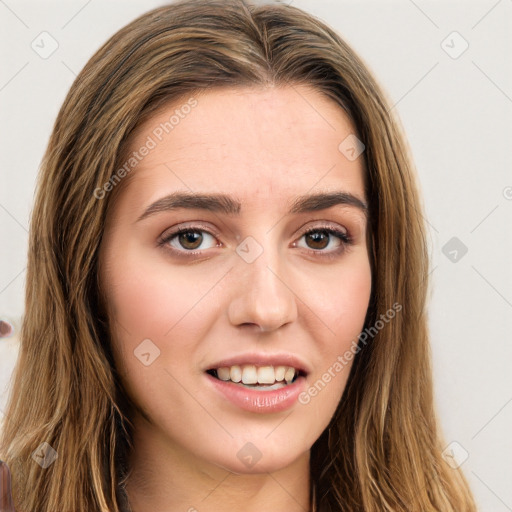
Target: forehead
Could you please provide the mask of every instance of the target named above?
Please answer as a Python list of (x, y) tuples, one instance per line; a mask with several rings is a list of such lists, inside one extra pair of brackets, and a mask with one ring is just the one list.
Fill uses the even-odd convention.
[(229, 88), (215, 89), (168, 104), (138, 128), (132, 137), (128, 153), (137, 152), (145, 145), (151, 148), (137, 163), (126, 192), (148, 201), (175, 190), (229, 193), (236, 194), (249, 209), (252, 202), (257, 202), (260, 207), (284, 193), (288, 195), (301, 194), (311, 189), (332, 190), (345, 190), (364, 197), (363, 158), (348, 159), (338, 146), (355, 131), (353, 124), (343, 109), (332, 100), (313, 88), (304, 86), (266, 88)]

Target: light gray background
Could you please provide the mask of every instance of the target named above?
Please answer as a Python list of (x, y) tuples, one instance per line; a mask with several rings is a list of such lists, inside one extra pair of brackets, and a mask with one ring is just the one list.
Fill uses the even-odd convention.
[[(512, 354), (510, 335), (512, 328), (512, 150), (512, 52), (512, 0), (452, 1), (403, 0), (374, 2), (292, 0), (292, 4), (318, 16), (338, 31), (365, 60), (385, 89), (403, 123), (418, 170), (431, 238), (432, 266), (432, 292), (429, 306), (436, 400), (447, 443), (454, 442), (452, 463), (461, 463), (483, 512), (512, 511), (512, 443), (510, 435), (512, 422), (512, 388), (509, 368)], [(95, 0), (48, 2), (0, 0), (0, 106), (1, 110), (0, 143), (0, 316), (19, 324), (23, 311), (28, 226), (37, 171), (60, 105), (77, 74), (97, 48), (117, 30), (137, 16), (164, 2)], [(0, 342), (0, 416), (7, 397), (7, 387), (17, 353), (17, 336)], [(42, 31), (47, 31), (58, 43), (57, 51), (42, 59), (30, 44), (49, 49), (49, 40), (41, 44)], [(457, 31), (470, 47), (457, 58), (450, 57), (460, 52), (465, 42), (452, 32)], [(458, 247), (444, 246), (455, 236)], [(461, 244), (468, 248), (463, 256)]]

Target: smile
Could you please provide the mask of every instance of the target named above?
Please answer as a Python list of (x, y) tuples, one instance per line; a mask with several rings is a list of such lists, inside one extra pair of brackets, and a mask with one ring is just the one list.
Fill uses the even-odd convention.
[(291, 383), (304, 372), (293, 367), (281, 365), (275, 367), (270, 365), (262, 366), (258, 366), (250, 364), (244, 365), (235, 365), (228, 367), (222, 367), (215, 369), (208, 370), (209, 374), (223, 381), (229, 381), (250, 387), (261, 389), (277, 389)]
[[(300, 393), (306, 389), (306, 376), (303, 372), (292, 367), (279, 366), (275, 368), (271, 367), (257, 367), (253, 365), (234, 366), (208, 370), (205, 373), (208, 383), (218, 395), (227, 400), (240, 409), (256, 413), (273, 413), (283, 411), (292, 407), (298, 400)], [(261, 380), (266, 382), (260, 382), (260, 371), (261, 373)], [(233, 371), (233, 381), (231, 376)]]

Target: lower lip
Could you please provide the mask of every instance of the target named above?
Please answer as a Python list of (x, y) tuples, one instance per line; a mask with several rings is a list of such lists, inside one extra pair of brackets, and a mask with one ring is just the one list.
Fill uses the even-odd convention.
[(296, 402), (301, 392), (305, 389), (306, 381), (305, 377), (300, 376), (291, 384), (286, 385), (282, 388), (270, 391), (260, 391), (240, 386), (229, 381), (223, 381), (208, 374), (205, 375), (214, 387), (219, 392), (236, 406), (247, 411), (259, 413), (268, 413), (284, 411), (292, 407)]

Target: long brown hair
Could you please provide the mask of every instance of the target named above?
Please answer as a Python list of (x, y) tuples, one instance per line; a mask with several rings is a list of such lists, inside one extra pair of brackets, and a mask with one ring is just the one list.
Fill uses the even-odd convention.
[[(102, 192), (118, 170), (133, 130), (165, 104), (202, 93), (213, 87), (309, 85), (328, 96), (349, 114), (363, 143), (371, 241), (372, 293), (364, 328), (369, 330), (394, 303), (401, 306), (400, 314), (359, 345), (343, 397), (330, 423), (311, 450), (312, 505), (319, 511), (439, 511), (468, 512), (477, 510), (462, 472), (447, 465), (440, 454), (444, 445), (436, 419), (433, 397), (426, 309), (429, 270), (424, 221), (413, 168), (401, 130), (381, 89), (356, 53), (325, 23), (293, 6), (235, 1), (183, 0), (150, 11), (117, 32), (95, 53), (75, 80), (58, 115), (40, 170), (30, 228), (25, 314), (20, 337), (20, 350), (0, 445), (0, 456), (12, 468), (14, 501), (19, 512), (118, 512), (123, 509), (127, 454), (131, 446), (130, 404), (120, 385), (112, 355), (110, 337), (97, 276), (98, 254), (108, 209), (128, 178), (110, 193)], [(34, 452), (41, 449), (53, 462), (45, 468), (33, 461)]]

